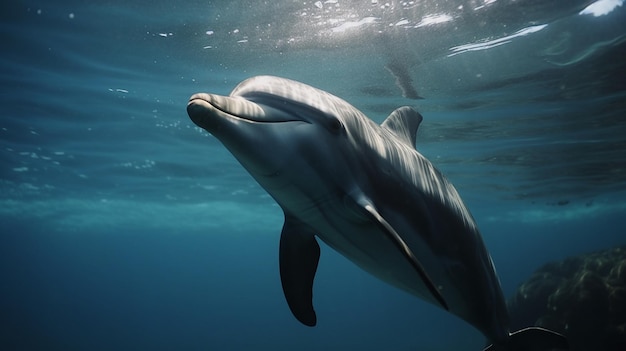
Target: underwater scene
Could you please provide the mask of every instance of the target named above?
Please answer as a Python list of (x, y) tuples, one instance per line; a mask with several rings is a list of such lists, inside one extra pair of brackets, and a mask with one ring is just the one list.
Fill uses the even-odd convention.
[(1, 53), (0, 139), (0, 350), (396, 350), (443, 351), (522, 350), (626, 351), (626, 5), (623, 0), (313, 0), (149, 1), (16, 0), (0, 3)]

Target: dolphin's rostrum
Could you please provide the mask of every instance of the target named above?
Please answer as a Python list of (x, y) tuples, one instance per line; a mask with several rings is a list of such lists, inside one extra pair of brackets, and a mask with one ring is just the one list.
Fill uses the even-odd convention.
[(402, 107), (396, 110), (379, 126), (341, 98), (301, 83), (271, 76), (257, 76), (240, 83), (228, 97), (209, 94), (196, 94), (191, 97), (187, 110), (192, 121), (218, 138), (283, 209), (285, 218), (280, 241), (280, 274), (285, 297), (294, 316), (305, 325), (313, 326), (317, 323), (312, 301), (313, 282), (320, 253), (317, 237), (363, 269), (386, 282), (453, 313), (481, 331), (492, 344), (488, 350), (534, 350), (567, 349), (567, 341), (560, 335), (542, 328), (529, 328), (512, 334), (509, 329), (508, 315), (497, 275), (474, 220), (454, 187), (432, 164), (415, 149), (415, 136), (423, 117), (410, 107)]

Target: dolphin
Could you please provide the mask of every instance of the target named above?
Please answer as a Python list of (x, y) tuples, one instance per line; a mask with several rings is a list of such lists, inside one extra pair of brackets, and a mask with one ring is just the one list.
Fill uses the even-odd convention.
[(191, 96), (186, 110), (194, 123), (218, 138), (243, 166), (282, 208), (285, 218), (279, 245), (279, 264), (282, 287), (290, 310), (299, 321), (308, 326), (316, 326), (317, 319), (312, 302), (314, 280), (320, 253), (316, 237), (366, 271), (384, 281), (460, 317), (483, 333), (491, 345), (484, 350), (531, 350), (568, 349), (567, 340), (559, 334), (535, 326), (511, 333), (506, 305), (492, 261), (473, 218), (453, 185), (415, 148), (416, 134), (423, 117), (411, 107), (401, 107), (391, 113), (380, 126), (347, 102), (331, 94), (299, 82), (271, 76), (258, 76), (243, 81), (227, 96), (201, 93)]

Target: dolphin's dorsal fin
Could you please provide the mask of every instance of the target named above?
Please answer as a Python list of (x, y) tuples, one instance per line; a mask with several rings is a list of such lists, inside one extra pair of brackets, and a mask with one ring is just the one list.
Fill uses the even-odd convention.
[(416, 135), (419, 126), (423, 119), (423, 117), (416, 111), (412, 107), (404, 106), (393, 111), (385, 120), (382, 124), (382, 127), (390, 131), (398, 137), (399, 139), (408, 144), (415, 149)]
[(280, 238), (279, 261), (281, 281), (285, 297), (292, 314), (302, 323), (308, 326), (316, 326), (316, 316), (312, 302), (312, 294), (313, 282), (317, 269), (320, 253), (320, 249), (311, 228), (297, 219), (285, 213), (285, 221)]

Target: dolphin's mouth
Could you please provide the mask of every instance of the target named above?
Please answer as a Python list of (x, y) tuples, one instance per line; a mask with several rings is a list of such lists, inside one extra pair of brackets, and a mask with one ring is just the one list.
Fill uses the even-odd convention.
[(206, 128), (213, 118), (233, 118), (255, 123), (303, 122), (303, 121), (286, 112), (271, 107), (258, 104), (240, 97), (231, 97), (202, 93), (191, 95), (187, 108), (187, 112), (194, 123), (201, 127)]
[(295, 115), (277, 108), (254, 102), (241, 97), (224, 96), (202, 93), (191, 96), (187, 106), (188, 115), (196, 125), (212, 134), (224, 144), (255, 177), (275, 177), (290, 159), (285, 153), (277, 152), (273, 149), (265, 147), (265, 140), (270, 145), (274, 134), (292, 130), (302, 124), (309, 123)]

